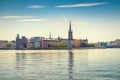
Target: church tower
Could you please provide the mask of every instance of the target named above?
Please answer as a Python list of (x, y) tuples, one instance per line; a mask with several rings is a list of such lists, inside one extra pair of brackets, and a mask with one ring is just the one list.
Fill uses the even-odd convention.
[(19, 33), (18, 35), (17, 33), (16, 41), (20, 39)]
[(68, 40), (73, 40), (73, 33), (71, 27), (71, 20), (69, 23), (69, 27), (68, 36)]
[(69, 25), (68, 38), (68, 48), (71, 49), (72, 49), (72, 45), (73, 41), (72, 43), (73, 39), (73, 33), (71, 27), (71, 21), (70, 20)]

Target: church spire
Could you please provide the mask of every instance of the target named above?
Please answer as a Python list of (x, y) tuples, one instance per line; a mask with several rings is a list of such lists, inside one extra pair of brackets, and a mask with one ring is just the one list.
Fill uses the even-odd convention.
[(49, 34), (49, 39), (51, 39), (51, 31)]
[(69, 31), (73, 31), (71, 29), (71, 20), (69, 23)]
[(73, 36), (71, 26), (71, 20), (69, 23), (69, 27), (68, 36), (68, 40), (73, 40)]

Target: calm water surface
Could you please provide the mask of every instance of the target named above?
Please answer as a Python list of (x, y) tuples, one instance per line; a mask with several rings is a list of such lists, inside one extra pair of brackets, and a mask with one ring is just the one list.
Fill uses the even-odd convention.
[(0, 50), (0, 80), (120, 80), (120, 49), (89, 49), (87, 50)]

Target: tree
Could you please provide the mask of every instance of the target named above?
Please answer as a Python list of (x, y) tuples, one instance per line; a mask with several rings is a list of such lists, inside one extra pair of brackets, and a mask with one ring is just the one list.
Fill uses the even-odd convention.
[(67, 45), (63, 43), (56, 43), (58, 44), (54, 44), (53, 47), (56, 48), (63, 48), (67, 47)]
[(88, 47), (87, 43), (81, 43), (80, 47)]

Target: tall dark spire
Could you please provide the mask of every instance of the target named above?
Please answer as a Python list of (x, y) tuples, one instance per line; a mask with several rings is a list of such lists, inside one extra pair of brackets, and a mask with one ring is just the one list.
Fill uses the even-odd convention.
[(69, 31), (71, 31), (71, 20), (69, 23)]
[(49, 39), (51, 39), (51, 33), (49, 33)]
[(71, 26), (71, 20), (69, 23), (69, 27), (68, 36), (68, 40), (73, 40), (73, 36)]

